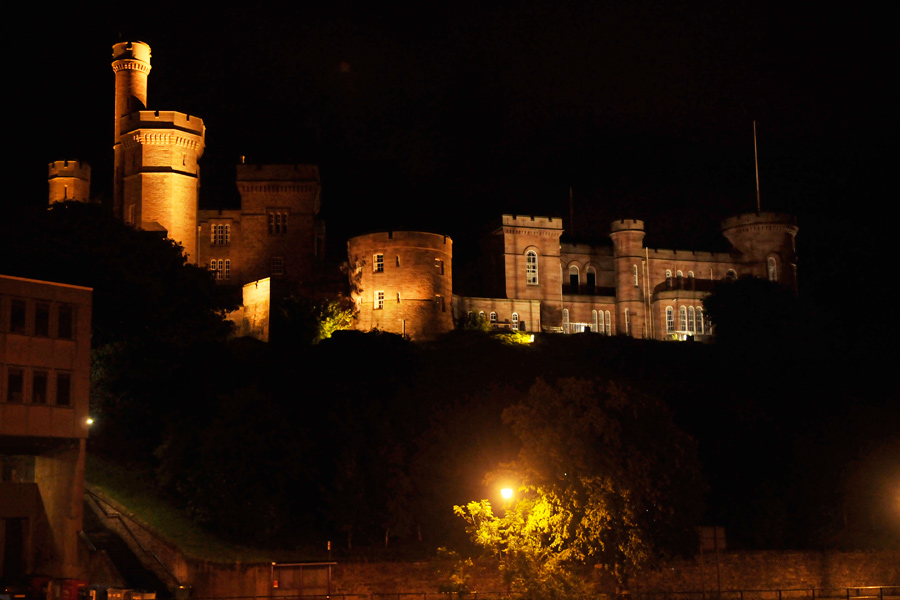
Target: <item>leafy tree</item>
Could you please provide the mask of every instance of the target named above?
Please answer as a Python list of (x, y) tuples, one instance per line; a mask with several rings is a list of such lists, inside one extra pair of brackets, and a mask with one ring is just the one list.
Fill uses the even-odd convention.
[(564, 379), (553, 386), (539, 379), (531, 388), (524, 402), (505, 409), (503, 418), (523, 444), (516, 460), (503, 468), (506, 475), (514, 474), (520, 482), (517, 499), (503, 515), (496, 515), (488, 500), (455, 507), (456, 514), (466, 519), (471, 539), (499, 556), (508, 582), (531, 598), (578, 598), (586, 592), (578, 576), (578, 568), (598, 565), (614, 577), (621, 588), (636, 570), (652, 565), (662, 557), (692, 552), (696, 546), (695, 530), (701, 509), (701, 483), (694, 442), (675, 425), (667, 409), (653, 397), (629, 392), (613, 383), (603, 386), (599, 382), (580, 379)]
[(272, 337), (274, 343), (291, 345), (302, 344), (316, 344), (331, 337), (336, 331), (347, 330), (352, 326), (353, 310), (349, 300), (342, 296), (340, 298), (318, 302), (306, 297), (291, 296), (277, 302), (273, 314), (274, 321)]

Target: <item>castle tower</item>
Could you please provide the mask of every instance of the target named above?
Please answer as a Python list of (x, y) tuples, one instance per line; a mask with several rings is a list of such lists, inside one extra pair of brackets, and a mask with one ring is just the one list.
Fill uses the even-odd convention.
[(645, 234), (643, 221), (632, 219), (615, 221), (611, 224), (611, 236), (614, 247), (615, 283), (616, 293), (616, 331), (639, 338), (647, 337), (644, 330), (646, 308), (647, 286), (645, 269), (643, 241)]
[(797, 291), (796, 256), (795, 237), (798, 231), (795, 218), (789, 214), (764, 212), (743, 214), (727, 218), (722, 221), (722, 231), (737, 253), (735, 261), (741, 268), (741, 272), (778, 282), (790, 289)]
[(113, 213), (128, 223), (146, 230), (157, 231), (181, 244), (190, 262), (197, 262), (197, 217), (200, 174), (198, 162), (205, 148), (205, 127), (201, 119), (180, 112), (144, 110), (147, 100), (147, 78), (150, 68), (150, 47), (142, 42), (114, 44), (112, 65), (116, 78), (115, 127), (114, 151), (115, 157)]
[(429, 340), (453, 329), (452, 294), (452, 242), (449, 237), (432, 233), (403, 231), (374, 233), (355, 237), (348, 241), (348, 259), (355, 271), (351, 273), (354, 288), (352, 294), (357, 306), (356, 328), (365, 331), (375, 329), (409, 336), (412, 340)]
[(502, 215), (501, 231), (503, 238), (504, 275), (507, 299), (541, 300), (541, 323), (552, 328), (562, 324), (562, 278), (560, 266), (560, 238), (563, 232), (562, 220), (558, 218), (535, 216), (511, 215)]
[(72, 201), (78, 201), (85, 202), (89, 201), (91, 170), (90, 165), (81, 161), (55, 161), (49, 164), (48, 171), (49, 203)]

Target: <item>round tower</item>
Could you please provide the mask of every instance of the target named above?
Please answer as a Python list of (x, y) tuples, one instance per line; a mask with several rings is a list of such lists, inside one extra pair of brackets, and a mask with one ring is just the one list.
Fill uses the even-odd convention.
[(352, 293), (357, 309), (356, 329), (367, 331), (374, 329), (408, 336), (415, 340), (431, 340), (453, 328), (451, 300), (452, 296), (452, 242), (449, 237), (433, 233), (405, 231), (375, 233), (353, 237), (348, 242), (348, 256), (351, 267)]
[(765, 212), (741, 214), (724, 219), (721, 224), (723, 234), (728, 240), (736, 252), (735, 261), (742, 266), (741, 272), (776, 281), (793, 290), (797, 290), (795, 237), (798, 231), (795, 218), (789, 214)]
[(625, 219), (612, 222), (610, 236), (613, 242), (616, 283), (616, 333), (631, 335), (635, 337), (644, 337), (643, 313), (646, 283), (643, 263), (644, 257), (643, 241), (645, 234), (644, 221), (633, 219)]
[(89, 202), (91, 166), (83, 161), (55, 161), (48, 164), (49, 203), (72, 201)]
[(119, 218), (124, 218), (124, 176), (125, 160), (121, 137), (123, 132), (122, 118), (134, 112), (147, 109), (148, 77), (151, 67), (150, 61), (151, 53), (149, 45), (142, 42), (121, 42), (113, 45), (113, 57), (112, 68), (115, 74), (114, 154), (114, 182), (113, 205), (114, 214)]

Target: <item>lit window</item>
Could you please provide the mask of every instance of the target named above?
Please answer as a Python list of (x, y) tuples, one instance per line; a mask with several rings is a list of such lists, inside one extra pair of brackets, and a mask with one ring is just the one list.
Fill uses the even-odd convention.
[(681, 306), (679, 310), (680, 324), (680, 331), (687, 331), (688, 327), (687, 315), (687, 311), (685, 306)]
[(594, 332), (598, 332), (598, 313), (596, 310), (592, 310), (592, 327), (591, 331)]
[(700, 334), (705, 334), (705, 327), (703, 313), (703, 309), (698, 307), (696, 310), (696, 323), (697, 327), (696, 331)]
[(774, 257), (769, 257), (767, 260), (767, 273), (769, 281), (777, 282), (777, 272), (776, 261)]
[(62, 339), (72, 339), (74, 330), (74, 318), (75, 314), (73, 305), (60, 305), (58, 309), (58, 337)]
[(498, 319), (497, 313), (492, 311), (490, 314), (490, 322), (492, 323), (496, 323)]
[(35, 404), (46, 404), (47, 400), (47, 386), (48, 376), (46, 371), (34, 371), (32, 377), (32, 396), (31, 401)]
[(526, 254), (526, 285), (538, 285), (538, 259), (536, 252), (532, 251), (528, 251)]
[(71, 374), (67, 373), (57, 373), (56, 382), (56, 405), (61, 406), (69, 406), (71, 401)]
[(226, 224), (211, 224), (211, 244), (221, 246), (230, 244), (230, 225)]
[(635, 287), (639, 287), (639, 276), (638, 265), (634, 264), (636, 265), (633, 265), (633, 275), (634, 285)]
[(568, 309), (563, 309), (562, 314), (563, 320), (563, 324), (564, 332), (567, 333), (569, 332), (569, 313)]
[(626, 336), (632, 336), (630, 317), (629, 309), (625, 307), (624, 311), (624, 315), (625, 333)]
[(384, 255), (379, 253), (373, 256), (373, 272), (384, 272)]
[(693, 334), (696, 330), (696, 321), (695, 308), (692, 306), (688, 308), (688, 319), (689, 331)]
[(675, 330), (674, 317), (674, 312), (673, 307), (669, 306), (666, 309), (666, 330), (668, 334), (672, 334)]
[(10, 367), (7, 372), (7, 376), (6, 401), (12, 403), (19, 403), (23, 402), (24, 384), (24, 373), (23, 369)]
[(374, 297), (374, 309), (378, 310), (384, 308), (385, 292), (383, 291), (376, 291)]
[(606, 335), (611, 335), (611, 318), (610, 313), (609, 311), (605, 311), (605, 325)]
[(284, 264), (283, 257), (273, 257), (271, 260), (271, 274), (273, 275), (280, 276), (284, 274)]
[(50, 308), (49, 304), (39, 302), (35, 304), (34, 327), (34, 335), (47, 337), (49, 334), (49, 326)]
[(519, 318), (517, 313), (512, 313), (511, 322), (511, 329), (516, 330), (518, 330), (519, 326)]

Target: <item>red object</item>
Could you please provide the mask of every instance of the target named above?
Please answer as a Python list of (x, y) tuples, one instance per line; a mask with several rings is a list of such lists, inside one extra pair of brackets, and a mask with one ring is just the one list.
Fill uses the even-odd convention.
[(78, 590), (88, 587), (88, 581), (68, 579), (60, 582), (61, 583), (60, 594), (60, 600), (78, 600)]

